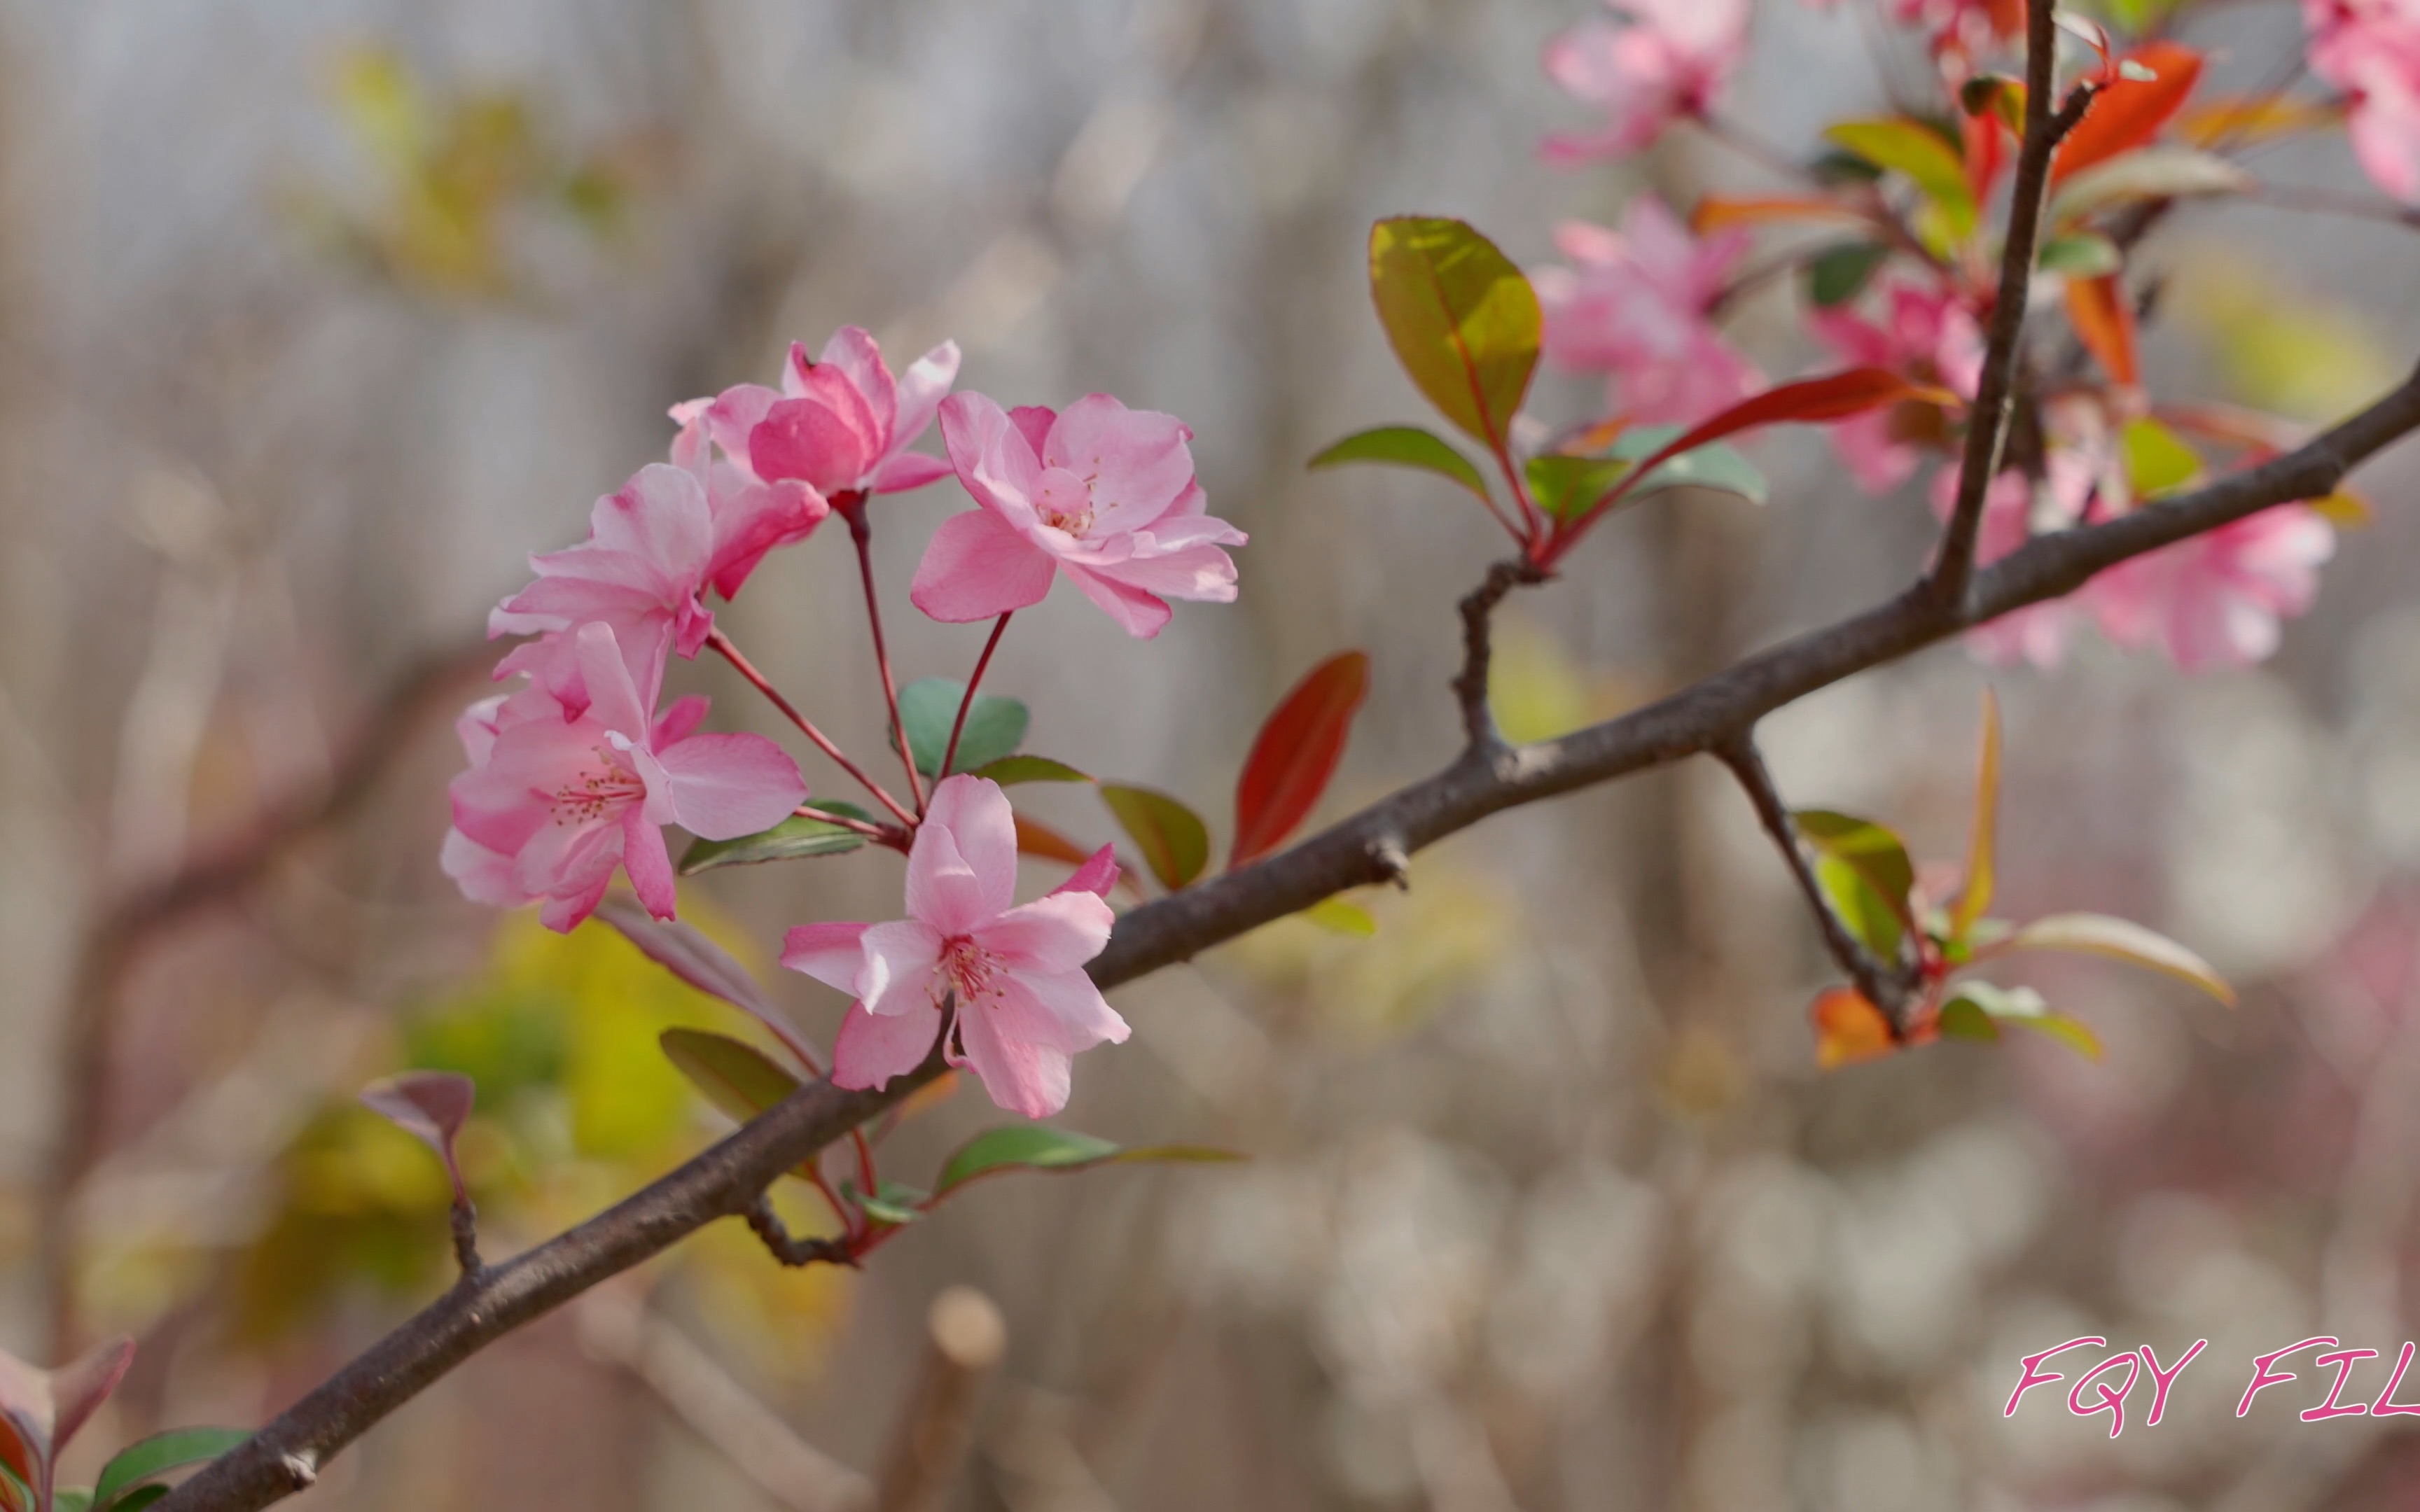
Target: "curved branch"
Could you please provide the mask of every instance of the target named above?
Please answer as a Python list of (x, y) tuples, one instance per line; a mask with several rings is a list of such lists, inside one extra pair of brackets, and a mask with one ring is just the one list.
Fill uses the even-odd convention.
[[(2420, 424), (2420, 373), (2373, 406), (2299, 449), (2201, 489), (2104, 524), (2041, 536), (1977, 576), (1962, 604), (1936, 601), (1921, 582), (1891, 602), (1768, 649), (1655, 703), (1554, 741), (1489, 753), (1473, 748), (1447, 767), (1280, 855), (1127, 912), (1088, 971), (1104, 989), (1143, 976), (1351, 887), (1383, 881), (1404, 855), (1496, 812), (1736, 743), (1765, 714), (1802, 696), (2023, 606), (2066, 594), (2105, 567), (2283, 502), (2326, 495), (2353, 465)], [(816, 1081), (665, 1177), (578, 1227), (458, 1286), (157, 1505), (161, 1512), (253, 1512), (309, 1485), (325, 1460), (482, 1347), (717, 1219), (745, 1215), (779, 1176), (928, 1082), (943, 1069), (939, 1054), (880, 1091), (848, 1091)]]

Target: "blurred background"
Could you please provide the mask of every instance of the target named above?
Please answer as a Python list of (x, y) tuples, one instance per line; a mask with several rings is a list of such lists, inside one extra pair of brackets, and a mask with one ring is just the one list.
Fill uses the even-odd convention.
[[(124, 1329), (143, 1353), (70, 1470), (162, 1426), (261, 1421), (446, 1284), (442, 1172), (351, 1098), (406, 1065), (473, 1073), (482, 1111), (465, 1144), (491, 1257), (546, 1237), (671, 1167), (724, 1129), (656, 1051), (667, 1025), (747, 1029), (594, 924), (566, 938), (460, 902), (436, 868), (457, 709), (485, 688), (484, 611), (669, 437), (668, 404), (773, 373), (785, 343), (863, 323), (899, 363), (947, 335), (967, 349), (963, 384), (1019, 404), (1106, 391), (1187, 420), (1214, 510), (1250, 531), (1240, 599), (1130, 643), (1066, 592), (1016, 624), (986, 685), (1033, 705), (1032, 749), (1175, 792), (1218, 822), (1261, 714), (1322, 656), (1368, 647), (1376, 685), (1324, 815), (1337, 816), (1450, 758), (1457, 596), (1501, 548), (1469, 502), (1410, 472), (1304, 473), (1303, 458), (1350, 428), (1424, 416), (1370, 316), (1362, 258), (1368, 222), (1404, 209), (1465, 215), (1533, 265), (1562, 217), (1611, 221), (1629, 195), (1769, 186), (1759, 165), (1684, 130), (1624, 170), (1547, 171), (1533, 144), (1576, 116), (1540, 78), (1538, 49), (1586, 0), (99, 1), (0, 7), (0, 1345), (26, 1357)], [(2244, 988), (2236, 1014), (2114, 963), (2046, 965), (2025, 978), (2107, 1042), (2100, 1064), (2027, 1036), (1818, 1073), (1805, 1005), (1831, 974), (1785, 873), (1723, 773), (1695, 765), (1498, 818), (1420, 856), (1367, 940), (1286, 921), (1116, 995), (1135, 1038), (1083, 1058), (1066, 1125), (1119, 1139), (1225, 1144), (1249, 1163), (998, 1180), (899, 1238), (862, 1275), (780, 1272), (731, 1224), (481, 1355), (330, 1467), (310, 1508), (814, 1508), (815, 1465), (877, 1468), (916, 1373), (932, 1298), (962, 1283), (998, 1303), (1009, 1338), (949, 1504), (985, 1508), (2385, 1508), (2420, 1496), (2420, 1445), (2365, 1418), (2301, 1426), (2302, 1386), (2231, 1415), (2253, 1354), (2320, 1332), (2393, 1355), (2420, 1324), (2420, 555), (2408, 446), (2363, 474), (2381, 518), (2348, 543), (2272, 665), (2196, 677), (2093, 643), (2058, 674), (1989, 673), (1950, 646), (1822, 693), (1770, 721), (1767, 748), (1788, 797), (1896, 823), (1927, 856), (1961, 854), (1982, 687), (2008, 708), (2003, 895), (2011, 916), (2095, 907), (2172, 932)], [(1867, 499), (1811, 432), (1759, 441), (1774, 501), (1672, 495), (1622, 517), (1505, 617), (1497, 701), (1510, 733), (1534, 738), (1603, 717), (1897, 589), (1929, 547), (1921, 487)], [(2408, 228), (2237, 207), (2176, 215), (2151, 245), (2167, 285), (2151, 386), (2323, 421), (2373, 397), (2420, 351), (2420, 267)], [(882, 746), (852, 562), (837, 531), (773, 559), (721, 623), (851, 749)], [(1864, 12), (1767, 2), (1733, 113), (1787, 144), (1923, 76), (1916, 45)], [(786, 924), (896, 914), (897, 858), (876, 851), (697, 878), (682, 903), (827, 1041), (844, 1004), (770, 960)], [(2003, 1421), (2018, 1356), (2081, 1334), (2205, 1351), (2154, 1430), (2071, 1419), (2042, 1391)], [(965, 675), (983, 633), (907, 613), (903, 589), (928, 532), (963, 501), (949, 484), (878, 505), (876, 550), (903, 675)], [(2241, 89), (2301, 44), (2294, 6), (2244, 0), (2186, 24)], [(970, 1088), (899, 1127), (885, 1165), (911, 1181), (996, 1113)], [(1787, 279), (1743, 307), (1733, 331), (1774, 374), (1815, 362)], [(2336, 137), (2263, 154), (2272, 180), (2358, 188)], [(675, 666), (726, 724), (781, 733), (721, 667)], [(1031, 788), (1037, 815), (1093, 844), (1112, 833), (1089, 793)], [(1541, 407), (1582, 415), (1594, 386), (1553, 378)]]

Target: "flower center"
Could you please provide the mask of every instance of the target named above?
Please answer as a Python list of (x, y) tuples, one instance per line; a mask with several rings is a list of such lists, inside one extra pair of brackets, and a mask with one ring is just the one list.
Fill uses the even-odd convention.
[(1046, 470), (1035, 502), (1037, 515), (1045, 524), (1080, 538), (1089, 532), (1095, 517), (1090, 480), (1065, 469), (1052, 468)]
[(942, 982), (954, 994), (961, 1007), (994, 996), (1002, 967), (1000, 956), (977, 944), (970, 936), (957, 935), (945, 940), (939, 964)]
[(555, 825), (577, 825), (597, 821), (618, 807), (645, 798), (645, 782), (608, 746), (601, 744), (595, 748), (599, 764), (565, 781), (553, 794), (551, 807)]

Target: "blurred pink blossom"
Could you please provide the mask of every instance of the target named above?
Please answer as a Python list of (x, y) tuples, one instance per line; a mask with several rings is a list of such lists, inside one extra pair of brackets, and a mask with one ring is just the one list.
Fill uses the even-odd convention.
[(910, 599), (928, 616), (954, 624), (987, 618), (1040, 602), (1060, 571), (1133, 637), (1154, 637), (1171, 617), (1167, 598), (1230, 603), (1236, 595), (1236, 570), (1223, 548), (1246, 543), (1245, 533), (1206, 514), (1206, 498), (1195, 477), (1187, 427), (1166, 413), (1129, 409), (1109, 394), (1090, 394), (1059, 412), (1036, 406), (1007, 411), (981, 393), (960, 393), (940, 406), (941, 432), (960, 481), (981, 507), (946, 520), (930, 544), (911, 584)]
[(1073, 1056), (1101, 1042), (1124, 1042), (1130, 1031), (1082, 969), (1107, 945), (1114, 917), (1103, 895), (1117, 876), (1104, 852), (1062, 887), (1032, 903), (1016, 906), (1016, 840), (1011, 805), (997, 783), (961, 773), (940, 783), (913, 842), (907, 869), (906, 919), (883, 923), (820, 923), (793, 928), (786, 937), (783, 964), (856, 996), (835, 1041), (833, 1080), (843, 1088), (879, 1088), (917, 1066), (947, 1030), (944, 1053), (952, 1065), (970, 1065), (998, 1106), (1036, 1119), (1055, 1114), (1067, 1103)]
[(1542, 269), (1533, 280), (1545, 312), (1545, 353), (1559, 365), (1572, 371), (1606, 373), (1614, 410), (1640, 423), (1697, 423), (1746, 396), (1761, 385), (1761, 375), (1714, 329), (1709, 318), (1730, 271), (1748, 248), (1747, 237), (1736, 230), (1701, 240), (1693, 237), (1657, 197), (1643, 194), (1629, 202), (1619, 232), (1582, 223), (1566, 223), (1558, 232), (1558, 244), (1573, 267)]
[(449, 784), (455, 824), (441, 856), (445, 870), (473, 900), (507, 906), (543, 900), (542, 920), (566, 933), (595, 909), (618, 864), (626, 870), (642, 902), (658, 918), (675, 916), (675, 875), (660, 826), (675, 823), (704, 839), (729, 840), (769, 827), (790, 814), (808, 791), (793, 760), (772, 742), (752, 733), (697, 733), (707, 701), (690, 696), (651, 717), (657, 686), (635, 683), (610, 624), (590, 622), (567, 638), (588, 702), (575, 713), (539, 685), (473, 706), (458, 725), (471, 765)]
[(2267, 510), (2122, 563), (2097, 576), (2083, 592), (2104, 635), (2121, 646), (2156, 646), (2182, 670), (2247, 665), (2264, 659), (2277, 650), (2284, 620), (2304, 612), (2317, 596), (2319, 566), (2333, 555), (2335, 532), (2326, 520), (2305, 505), (2288, 504)]
[(2310, 38), (2309, 65), (2315, 75), (2344, 91), (2350, 100), (2349, 133), (2356, 158), (2376, 184), (2406, 203), (2420, 203), (2420, 0), (2304, 0), (2303, 12)]
[(1747, 0), (1607, 0), (1608, 8), (1626, 24), (1593, 16), (1558, 35), (1545, 46), (1544, 70), (1557, 86), (1604, 117), (1593, 131), (1551, 134), (1541, 144), (1546, 162), (1566, 164), (1626, 156), (1650, 146), (1673, 120), (1700, 116), (1721, 92), (1745, 53)]
[[(2003, 471), (1989, 486), (1978, 540), (1977, 563), (1985, 566), (2022, 547), (2038, 529), (2062, 529), (2078, 521), (2090, 492), (2092, 473), (2088, 461), (2075, 453), (2052, 453), (2047, 480), (2038, 495), (2032, 482), (2019, 471)], [(2046, 670), (2056, 667), (2064, 658), (2068, 638), (2079, 616), (2075, 595), (2025, 606), (1968, 631), (1963, 639), (1972, 656), (1991, 666), (2024, 664)], [(1951, 464), (1934, 474), (1931, 503), (1937, 517), (1947, 519), (1958, 492), (1959, 468)]]
[[(1844, 306), (1812, 312), (1808, 322), (1815, 334), (1851, 364), (1888, 368), (1922, 382), (1944, 385), (1967, 400), (1974, 396), (1983, 357), (1982, 334), (1973, 316), (1946, 285), (1925, 286), (1896, 278), (1882, 290), (1883, 313), (1878, 321)], [(1835, 447), (1861, 486), (1873, 494), (1887, 494), (1915, 472), (1923, 453), (1902, 431), (1907, 411), (1901, 407), (1885, 407), (1862, 413), (1832, 426)], [(1921, 412), (1937, 423), (1938, 409), (1924, 406)]]

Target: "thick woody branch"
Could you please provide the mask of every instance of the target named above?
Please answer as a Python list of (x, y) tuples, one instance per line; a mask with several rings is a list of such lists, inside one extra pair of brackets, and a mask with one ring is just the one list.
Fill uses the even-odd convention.
[(1897, 963), (1882, 962), (1853, 934), (1827, 900), (1792, 815), (1777, 790), (1750, 732), (1719, 744), (1714, 752), (1733, 774), (1752, 802), (1761, 825), (1783, 856), (1816, 919), (1829, 953), (1864, 996), (1883, 1012), (1896, 1038), (1904, 1036), (1911, 983)]
[[(2326, 495), (2353, 465), (2420, 425), (2420, 375), (2367, 409), (2298, 449), (2206, 487), (2100, 525), (2041, 536), (1977, 575), (1962, 601), (1940, 601), (1922, 584), (1884, 605), (1755, 654), (1723, 672), (1616, 719), (1537, 746), (1466, 751), (1450, 765), (1280, 854), (1128, 912), (1088, 971), (1104, 989), (1137, 979), (1348, 888), (1386, 880), (1405, 855), (1497, 812), (1736, 744), (1774, 708), (2016, 609), (2069, 594), (2103, 568), (2281, 503)], [(936, 1077), (943, 1067), (939, 1055), (877, 1093), (812, 1083), (699, 1156), (589, 1222), (453, 1289), (161, 1503), (159, 1512), (251, 1512), (308, 1485), (325, 1460), (484, 1346), (717, 1219), (746, 1214), (779, 1176)]]
[(2088, 110), (2097, 85), (2080, 83), (2055, 113), (2051, 101), (2055, 84), (2055, 27), (2053, 0), (2028, 0), (2025, 126), (2016, 168), (1997, 288), (1961, 463), (1958, 492), (1929, 582), (1930, 592), (1945, 604), (1957, 604), (1970, 586), (1989, 484), (1999, 470), (2014, 400), (2025, 314), (2051, 168), (2057, 145)]

